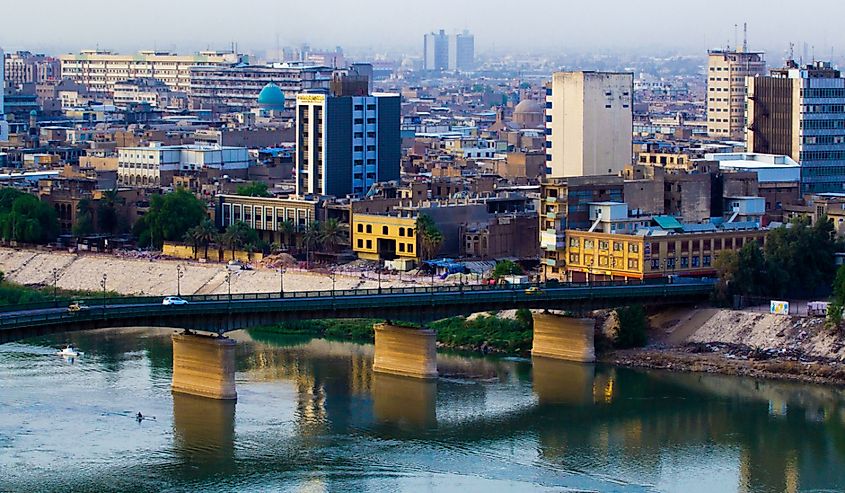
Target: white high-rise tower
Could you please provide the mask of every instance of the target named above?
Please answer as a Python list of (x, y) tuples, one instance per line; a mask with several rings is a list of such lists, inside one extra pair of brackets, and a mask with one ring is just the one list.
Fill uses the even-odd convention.
[(8, 124), (5, 119), (4, 108), (5, 77), (5, 56), (3, 50), (0, 48), (0, 142), (8, 141)]

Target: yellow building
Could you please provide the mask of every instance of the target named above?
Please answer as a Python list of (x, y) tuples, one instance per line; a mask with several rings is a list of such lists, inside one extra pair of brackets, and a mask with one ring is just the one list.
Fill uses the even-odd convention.
[(678, 169), (693, 169), (693, 164), (688, 154), (678, 153), (664, 153), (642, 152), (637, 155), (637, 162), (640, 164), (651, 164), (667, 168)]
[(416, 217), (382, 214), (360, 214), (354, 213), (351, 218), (352, 230), (351, 234), (353, 251), (357, 254), (359, 258), (370, 260), (392, 260), (398, 258), (413, 260), (418, 260), (418, 249), (416, 231)]
[(659, 236), (653, 236), (566, 230), (566, 272), (568, 280), (581, 281), (586, 280), (641, 279), (662, 277), (667, 275), (698, 276), (715, 275), (714, 259), (723, 251), (740, 249), (744, 244), (754, 241), (764, 243), (765, 231), (757, 229), (723, 230), (687, 233), (671, 233)]

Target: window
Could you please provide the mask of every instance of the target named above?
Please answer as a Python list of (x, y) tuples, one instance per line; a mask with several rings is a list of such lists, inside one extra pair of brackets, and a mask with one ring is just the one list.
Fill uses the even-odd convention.
[(593, 249), (595, 248), (594, 244), (594, 240), (585, 239), (584, 242), (584, 248), (587, 249)]
[(638, 260), (636, 259), (629, 259), (628, 262), (628, 269), (632, 269), (634, 270), (638, 269)]
[(366, 225), (366, 233), (371, 234), (372, 232), (372, 225), (368, 225), (370, 224)]
[(569, 259), (570, 263), (576, 264), (579, 263), (579, 255), (577, 254), (570, 254), (570, 258)]
[(363, 248), (363, 241), (362, 239), (358, 239), (357, 242), (357, 247), (360, 248), (358, 249)]
[(569, 246), (574, 248), (578, 248), (580, 245), (580, 240), (577, 238), (570, 238), (569, 242)]
[(387, 226), (383, 226), (382, 230), (382, 234), (385, 235), (389, 235), (389, 227)]
[(372, 240), (368, 240), (370, 239), (366, 240), (366, 248), (368, 249), (372, 249)]
[(700, 265), (700, 257), (696, 256), (692, 257), (692, 267), (694, 268), (698, 268)]
[(399, 235), (400, 237), (404, 237), (405, 235), (405, 229), (404, 227), (400, 227), (399, 230)]
[(414, 229), (412, 228), (408, 228), (407, 231), (407, 236), (410, 237), (414, 237)]
[(660, 267), (660, 263), (659, 259), (652, 259), (651, 262), (651, 269), (654, 270), (658, 270)]
[(689, 266), (689, 258), (687, 257), (681, 257), (681, 262), (680, 262), (682, 270), (684, 268), (688, 268)]
[(357, 226), (357, 232), (362, 233), (363, 233), (363, 225), (359, 223)]
[(609, 242), (604, 240), (600, 240), (599, 243), (599, 249), (605, 251), (609, 249)]
[(639, 249), (638, 246), (639, 245), (635, 243), (631, 243), (628, 245), (628, 249), (629, 253), (638, 253)]
[(405, 244), (403, 243), (399, 243), (399, 252), (405, 252)]
[(711, 264), (711, 256), (707, 255), (703, 256), (703, 264), (705, 267), (709, 267)]
[(409, 243), (407, 246), (407, 252), (409, 253), (413, 253), (414, 251), (414, 247), (413, 243)]
[(623, 250), (623, 244), (620, 242), (613, 242), (613, 251), (616, 252), (622, 252)]

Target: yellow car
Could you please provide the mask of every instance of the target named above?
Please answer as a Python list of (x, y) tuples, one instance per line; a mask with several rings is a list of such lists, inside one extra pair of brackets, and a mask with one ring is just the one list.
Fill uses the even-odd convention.
[(539, 288), (535, 286), (529, 288), (525, 290), (525, 294), (528, 295), (541, 295), (545, 293)]
[(84, 305), (80, 302), (77, 301), (72, 303), (68, 306), (68, 312), (79, 312), (84, 310), (88, 310), (89, 308), (88, 306)]

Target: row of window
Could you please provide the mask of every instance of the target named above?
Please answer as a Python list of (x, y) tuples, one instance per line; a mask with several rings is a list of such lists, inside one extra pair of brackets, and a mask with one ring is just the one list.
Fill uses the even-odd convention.
[(671, 270), (677, 268), (678, 264), (681, 269), (705, 267), (710, 267), (712, 264), (712, 257), (708, 255), (703, 255), (705, 256), (680, 257), (680, 262), (678, 263), (675, 258), (667, 258), (661, 263), (660, 259), (651, 259), (651, 269), (652, 271), (664, 269), (665, 270)]
[[(599, 251), (608, 251), (611, 243), (607, 240), (598, 240)], [(589, 239), (584, 239), (584, 250), (591, 250), (595, 249), (595, 240)], [(580, 238), (573, 237), (569, 239), (569, 247), (576, 248), (580, 247), (581, 242)], [(639, 243), (628, 243), (628, 253), (639, 253)], [(613, 251), (618, 252), (624, 251), (624, 244), (621, 242), (612, 242)]]
[(800, 161), (838, 160), (845, 160), (845, 151), (802, 151), (800, 154)]
[[(626, 264), (622, 263), (622, 259), (618, 259), (614, 257), (598, 256), (598, 267), (607, 267), (616, 268)], [(639, 269), (639, 259), (627, 259), (627, 268), (631, 270), (635, 270)], [(569, 264), (580, 264), (580, 255), (574, 253), (569, 255)], [(585, 265), (592, 266), (594, 265), (594, 260), (593, 256), (585, 256)]]
[(802, 89), (802, 96), (806, 98), (845, 98), (845, 88), (820, 88), (816, 89)]
[[(363, 249), (372, 250), (373, 247), (373, 243), (371, 239), (358, 239), (356, 244), (358, 249)], [(398, 243), (397, 247), (400, 253), (414, 253), (414, 243)]]
[(842, 113), (845, 109), (845, 105), (839, 104), (824, 104), (820, 105), (803, 105), (803, 111), (806, 113)]
[[(414, 228), (398, 227), (398, 237), (407, 237), (411, 238), (414, 237)], [(357, 223), (357, 232), (362, 233), (372, 234), (373, 229), (371, 224), (365, 224)], [(389, 226), (384, 225), (382, 228), (382, 235), (389, 236)]]

